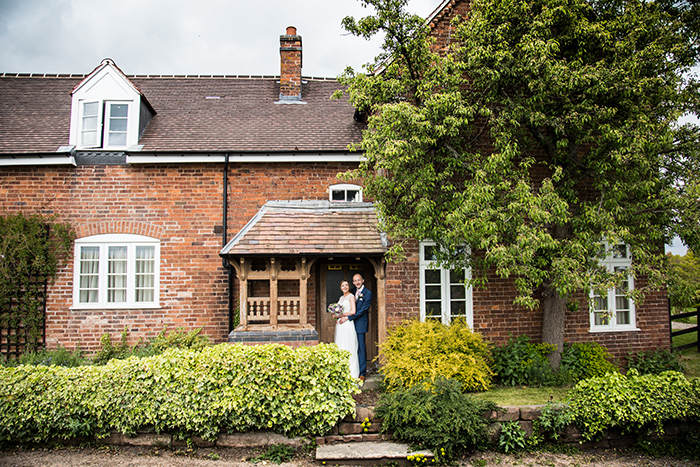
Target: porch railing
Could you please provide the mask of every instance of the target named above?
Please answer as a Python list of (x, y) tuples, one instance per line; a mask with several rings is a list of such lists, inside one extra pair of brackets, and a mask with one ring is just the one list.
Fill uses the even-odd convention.
[(276, 320), (271, 319), (275, 313), (272, 309), (270, 297), (248, 297), (247, 302), (247, 320), (249, 323), (262, 324), (269, 324), (275, 321), (287, 323), (301, 323), (301, 297), (278, 297), (276, 304)]

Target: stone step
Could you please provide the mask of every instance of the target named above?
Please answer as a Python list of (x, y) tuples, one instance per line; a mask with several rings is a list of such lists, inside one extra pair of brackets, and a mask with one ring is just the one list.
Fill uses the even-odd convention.
[(324, 463), (327, 465), (345, 465), (372, 466), (383, 465), (389, 462), (393, 462), (402, 466), (407, 466), (414, 465), (408, 460), (408, 456), (414, 456), (421, 455), (426, 457), (429, 463), (434, 456), (430, 450), (411, 451), (409, 446), (404, 444), (392, 442), (357, 442), (355, 443), (323, 445), (317, 447), (316, 452), (316, 460)]
[(382, 378), (380, 375), (374, 374), (370, 374), (372, 375), (368, 375), (364, 383), (360, 389), (364, 391), (369, 390), (374, 390), (379, 389)]

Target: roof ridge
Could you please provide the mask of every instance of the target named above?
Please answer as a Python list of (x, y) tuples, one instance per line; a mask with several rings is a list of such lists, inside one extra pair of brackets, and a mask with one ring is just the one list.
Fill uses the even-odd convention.
[(0, 77), (17, 78), (84, 78), (88, 76), (85, 74), (73, 74), (51, 73), (13, 73), (1, 72)]
[[(168, 75), (158, 74), (138, 74), (134, 75), (124, 75), (129, 79), (269, 79), (280, 80), (280, 75), (195, 75), (185, 74), (181, 75), (173, 74)], [(89, 74), (79, 73), (33, 73), (11, 72), (0, 72), (0, 77), (11, 78), (61, 78), (82, 79), (86, 78)], [(337, 78), (331, 77), (302, 76), (302, 79), (313, 81), (328, 81), (337, 82)]]

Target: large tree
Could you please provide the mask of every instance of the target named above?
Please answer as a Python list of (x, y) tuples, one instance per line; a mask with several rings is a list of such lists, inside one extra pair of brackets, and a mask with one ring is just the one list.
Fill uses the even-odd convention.
[[(345, 29), (362, 37), (384, 34), (383, 52), (364, 74), (348, 69), (341, 78), (353, 103), (368, 116), (368, 127), (359, 148), (365, 152), (362, 164), (347, 177), (363, 179), (366, 193), (374, 198), (385, 229), (395, 241), (392, 253), (400, 253), (403, 239), (434, 239), (441, 247), (440, 261), (447, 266), (473, 268), (472, 280), (483, 286), (489, 270), (515, 281), (518, 304), (543, 310), (543, 340), (562, 349), (565, 313), (574, 293), (592, 289), (603, 293), (622, 278), (600, 267), (603, 242), (630, 244), (635, 266), (624, 273), (663, 279), (663, 245), (678, 235), (697, 252), (700, 245), (698, 126), (678, 124), (680, 116), (699, 111), (698, 79), (690, 73), (697, 60), (697, 13), (686, 2), (625, 0), (473, 0), (467, 17), (454, 19), (452, 42), (448, 49), (433, 42), (426, 21), (405, 12), (407, 0), (360, 0), (376, 12), (362, 19), (344, 18)], [(641, 300), (643, 291), (636, 289), (632, 297)], [(559, 356), (555, 351), (550, 360), (558, 366)]]

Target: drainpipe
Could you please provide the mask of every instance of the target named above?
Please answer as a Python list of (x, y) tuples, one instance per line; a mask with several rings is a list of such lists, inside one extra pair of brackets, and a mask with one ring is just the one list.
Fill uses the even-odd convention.
[[(225, 162), (223, 174), (223, 239), (222, 248), (226, 246), (227, 242), (227, 225), (228, 203), (228, 177), (229, 157), (229, 153), (225, 153)], [(227, 269), (228, 283), (228, 329), (231, 333), (233, 326), (233, 298), (232, 294), (233, 288), (233, 268), (227, 259), (223, 257), (222, 261), (223, 267)]]

